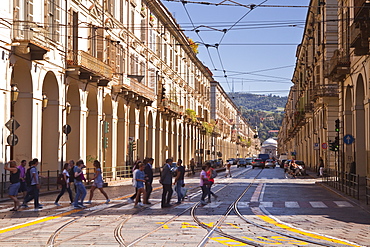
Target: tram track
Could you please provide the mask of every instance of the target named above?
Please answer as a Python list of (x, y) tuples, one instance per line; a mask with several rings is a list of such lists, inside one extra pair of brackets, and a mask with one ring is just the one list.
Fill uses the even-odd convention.
[[(303, 242), (309, 244), (313, 244), (319, 246), (335, 247), (340, 246), (355, 246), (350, 244), (338, 244), (338, 242), (344, 242), (338, 240), (336, 245), (333, 245), (333, 243), (328, 244), (327, 242), (335, 241), (335, 238), (325, 237), (315, 233), (306, 233), (300, 230), (295, 231), (305, 235), (311, 235), (313, 238), (321, 236), (325, 242), (321, 242), (299, 236), (297, 236), (273, 229), (271, 224), (264, 226), (247, 219), (244, 215), (243, 216), (238, 208), (239, 202), (255, 183), (255, 181), (262, 172), (262, 169), (254, 178), (253, 180), (244, 190), (238, 197), (237, 199), (232, 202), (222, 216), (220, 216), (216, 223), (211, 226), (202, 222), (197, 216), (196, 213), (197, 210), (200, 206), (200, 202), (194, 205), (191, 210), (191, 215), (196, 223), (201, 227), (207, 230), (208, 232), (202, 239), (199, 243), (198, 247), (206, 246), (208, 242), (212, 235), (217, 234), (226, 238), (245, 244), (252, 246), (265, 246), (255, 242), (244, 239), (227, 233), (222, 230), (221, 227), (222, 224), (230, 214), (232, 211), (241, 219), (246, 223), (254, 226), (260, 229), (274, 233), (285, 237)], [(259, 210), (258, 214), (263, 214), (261, 210)], [(255, 215), (258, 212), (254, 211)]]

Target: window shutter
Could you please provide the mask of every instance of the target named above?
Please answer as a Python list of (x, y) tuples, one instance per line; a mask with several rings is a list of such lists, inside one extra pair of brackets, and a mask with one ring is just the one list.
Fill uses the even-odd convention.
[(97, 58), (101, 61), (103, 61), (104, 43), (104, 29), (100, 28), (98, 28), (97, 31), (96, 41), (97, 45)]

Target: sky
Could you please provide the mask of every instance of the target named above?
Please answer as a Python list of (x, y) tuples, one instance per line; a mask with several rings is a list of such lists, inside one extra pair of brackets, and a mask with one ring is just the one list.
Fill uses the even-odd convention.
[[(219, 82), (226, 92), (244, 92), (256, 94), (287, 96), (292, 85), (291, 81), (295, 66), (297, 45), (301, 42), (308, 8), (309, 0), (257, 0), (253, 2), (242, 0), (233, 1), (225, 0), (190, 0), (185, 5), (179, 0), (162, 0), (163, 4), (167, 7), (184, 31), (185, 35), (199, 44), (197, 57), (212, 71), (215, 80)], [(199, 2), (206, 3), (219, 3), (219, 5), (205, 4), (198, 4)], [(256, 6), (251, 8), (252, 4)]]

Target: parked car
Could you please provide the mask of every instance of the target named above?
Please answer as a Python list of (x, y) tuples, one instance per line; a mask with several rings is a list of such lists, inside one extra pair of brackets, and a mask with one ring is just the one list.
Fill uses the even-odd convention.
[(233, 162), (232, 165), (236, 165), (237, 164), (237, 160), (235, 158), (231, 158), (226, 161), (228, 162), (232, 161)]
[(276, 165), (275, 160), (269, 159), (268, 158), (265, 162), (265, 166), (266, 168), (270, 168), (271, 167), (275, 169)]
[(245, 165), (252, 165), (253, 158), (247, 158), (245, 159), (247, 164)]
[(265, 168), (265, 164), (263, 160), (260, 158), (255, 158), (254, 160), (253, 158), (252, 165), (252, 169), (254, 169), (256, 167), (261, 167), (263, 169)]
[(247, 166), (247, 162), (246, 159), (242, 158), (241, 158), (238, 160), (237, 167), (246, 167)]

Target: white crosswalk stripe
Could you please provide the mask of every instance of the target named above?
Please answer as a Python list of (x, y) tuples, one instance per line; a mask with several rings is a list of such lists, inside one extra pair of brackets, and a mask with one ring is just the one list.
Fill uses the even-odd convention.
[(285, 207), (290, 208), (299, 208), (300, 207), (298, 203), (299, 202), (293, 201), (286, 201), (285, 203)]
[(215, 208), (219, 207), (222, 203), (223, 202), (214, 202), (210, 203), (204, 206), (204, 208)]
[(315, 201), (313, 202), (309, 202), (313, 208), (327, 208), (328, 206), (324, 203), (320, 201)]
[(266, 208), (267, 207), (273, 207), (273, 202), (260, 202), (260, 206), (262, 206)]
[(352, 207), (354, 206), (350, 203), (346, 201), (334, 201), (335, 204), (339, 207)]

